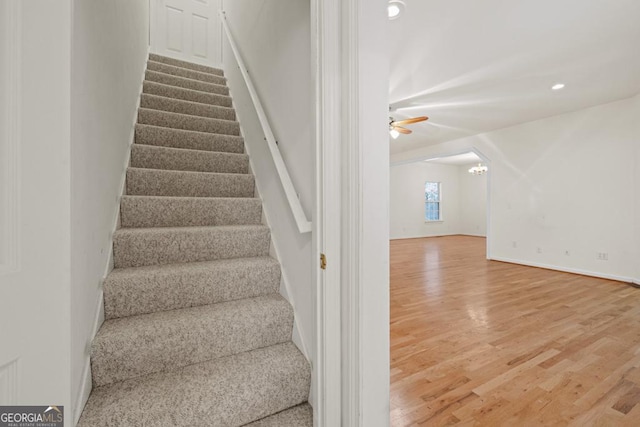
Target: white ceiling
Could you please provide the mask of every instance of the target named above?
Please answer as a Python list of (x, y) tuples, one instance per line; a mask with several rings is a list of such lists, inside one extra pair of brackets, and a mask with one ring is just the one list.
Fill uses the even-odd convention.
[(451, 156), (437, 158), (425, 160), (426, 162), (443, 164), (454, 165), (467, 165), (475, 163), (481, 163), (482, 161), (480, 157), (473, 152), (469, 152), (467, 153)]
[[(398, 19), (390, 21), (390, 88), (391, 116), (398, 120), (419, 115), (429, 115), (429, 121), (408, 126), (415, 132), (391, 141), (391, 152), (396, 153), (559, 114), (632, 96), (640, 92), (640, 0), (405, 0), (407, 10)], [(565, 89), (553, 92), (550, 88), (556, 82), (566, 83)]]

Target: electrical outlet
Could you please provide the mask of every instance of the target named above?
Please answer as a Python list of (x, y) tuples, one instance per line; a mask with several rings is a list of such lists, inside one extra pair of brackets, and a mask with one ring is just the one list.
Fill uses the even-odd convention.
[(540, 254), (543, 252), (541, 247), (537, 247), (537, 253)]
[(565, 254), (566, 256), (570, 256), (570, 254), (569, 250), (565, 250)]
[(604, 252), (599, 252), (596, 254), (596, 258), (597, 260), (608, 261), (608, 253)]
[(512, 248), (517, 248), (517, 241), (512, 241)]

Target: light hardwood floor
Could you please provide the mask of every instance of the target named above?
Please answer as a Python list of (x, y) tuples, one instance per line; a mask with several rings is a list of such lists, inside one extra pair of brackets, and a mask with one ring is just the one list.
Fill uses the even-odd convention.
[(393, 427), (458, 425), (473, 426), (640, 426), (640, 290), (624, 283), (485, 260), (485, 238), (461, 236), (391, 241), (391, 423)]

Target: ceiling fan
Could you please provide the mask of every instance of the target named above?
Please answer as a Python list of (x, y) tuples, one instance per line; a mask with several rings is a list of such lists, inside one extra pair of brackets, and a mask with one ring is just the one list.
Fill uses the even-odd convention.
[(411, 130), (404, 127), (403, 126), (424, 121), (428, 120), (428, 116), (421, 116), (397, 121), (390, 117), (389, 126), (389, 131), (392, 138), (396, 139), (401, 134), (411, 134), (412, 132)]

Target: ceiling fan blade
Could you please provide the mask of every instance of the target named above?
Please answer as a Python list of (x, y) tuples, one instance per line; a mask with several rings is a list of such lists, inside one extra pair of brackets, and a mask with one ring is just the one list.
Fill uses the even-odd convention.
[(393, 126), (393, 129), (397, 130), (399, 133), (406, 134), (411, 134), (412, 132), (412, 131), (403, 127), (399, 126)]
[(421, 117), (416, 117), (392, 122), (392, 125), (405, 125), (424, 121), (428, 120), (428, 116), (419, 116)]

